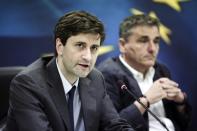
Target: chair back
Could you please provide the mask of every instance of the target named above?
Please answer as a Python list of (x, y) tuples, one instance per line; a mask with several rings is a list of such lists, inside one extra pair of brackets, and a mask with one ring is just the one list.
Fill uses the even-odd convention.
[(6, 118), (9, 106), (9, 89), (11, 80), (13, 79), (15, 75), (25, 68), (26, 67), (18, 66), (14, 66), (12, 67), (0, 67), (0, 126), (6, 119)]

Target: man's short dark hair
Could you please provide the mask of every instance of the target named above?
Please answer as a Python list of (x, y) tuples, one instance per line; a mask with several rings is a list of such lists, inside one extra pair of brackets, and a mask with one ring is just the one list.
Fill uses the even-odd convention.
[(63, 45), (65, 45), (67, 41), (68, 38), (72, 36), (77, 35), (81, 33), (85, 33), (100, 34), (101, 38), (101, 44), (104, 40), (105, 36), (103, 23), (95, 16), (90, 14), (90, 13), (83, 11), (73, 11), (68, 13), (67, 13), (59, 19), (59, 20), (56, 25), (54, 30), (55, 40), (57, 39), (55, 38), (60, 38), (61, 41)]
[(122, 21), (119, 27), (119, 36), (120, 38), (124, 38), (126, 41), (127, 39), (131, 34), (131, 32), (132, 34), (131, 29), (137, 26), (157, 26), (159, 30), (160, 21), (159, 23), (159, 20), (148, 15), (140, 14), (138, 15), (133, 15), (126, 18)]

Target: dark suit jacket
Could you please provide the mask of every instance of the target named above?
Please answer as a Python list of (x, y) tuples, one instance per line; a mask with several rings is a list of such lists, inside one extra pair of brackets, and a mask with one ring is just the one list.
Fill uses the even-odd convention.
[[(138, 130), (141, 131), (147, 131), (148, 129), (148, 116), (146, 111), (143, 116), (140, 112), (137, 108), (133, 103), (135, 101), (134, 97), (133, 97), (126, 92), (122, 90), (121, 91), (120, 85), (117, 83), (119, 79), (120, 80), (124, 81), (124, 82), (130, 91), (131, 89), (139, 98), (142, 94), (142, 93), (137, 82), (134, 78), (131, 72), (120, 62), (119, 58), (112, 58), (114, 59), (109, 59), (99, 65), (98, 69), (102, 72), (106, 81), (106, 86), (108, 93), (110, 96), (115, 106), (121, 117), (127, 119), (130, 124)], [(164, 99), (163, 102), (166, 115), (169, 119), (171, 119), (176, 129), (176, 131), (184, 131), (188, 125), (190, 119), (191, 114), (190, 116), (191, 109), (187, 102), (186, 105), (186, 109), (184, 113), (180, 113), (177, 109), (177, 104), (174, 102)], [(154, 65), (155, 71), (154, 80), (158, 80), (157, 79), (162, 77), (166, 77), (170, 78), (170, 73), (167, 68), (163, 65), (162, 65), (158, 63)]]
[[(71, 131), (70, 123), (68, 115), (67, 102), (63, 87), (56, 65), (55, 58), (47, 58), (49, 57), (39, 59), (29, 66), (22, 72), (16, 76), (12, 82), (10, 89), (10, 104), (7, 122), (6, 130), (9, 131)], [(86, 131), (95, 131), (102, 130), (117, 131), (121, 130), (126, 131), (133, 131), (129, 124), (126, 124), (124, 120), (120, 119), (118, 114), (115, 109), (106, 92), (104, 86), (104, 81), (101, 73), (94, 69), (90, 74), (89, 74), (87, 78), (79, 78), (79, 93), (82, 105), (83, 117)]]

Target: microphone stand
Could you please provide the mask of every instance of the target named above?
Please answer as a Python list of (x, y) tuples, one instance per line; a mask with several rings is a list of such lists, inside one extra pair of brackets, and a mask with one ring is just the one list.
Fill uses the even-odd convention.
[(151, 111), (150, 112), (149, 108), (146, 107), (138, 98), (135, 94), (136, 93), (134, 93), (129, 90), (128, 89), (126, 85), (121, 81), (118, 82), (120, 82), (122, 86), (121, 87), (122, 90), (126, 90), (131, 96), (133, 96), (136, 101), (141, 104), (142, 107), (156, 119), (167, 131), (169, 131), (169, 130), (165, 124)]

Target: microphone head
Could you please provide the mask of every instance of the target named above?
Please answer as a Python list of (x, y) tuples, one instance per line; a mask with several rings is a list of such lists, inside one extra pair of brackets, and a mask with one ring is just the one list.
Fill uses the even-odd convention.
[(127, 88), (125, 84), (122, 80), (118, 80), (118, 82), (117, 82), (119, 87), (123, 90), (126, 89), (127, 89)]

